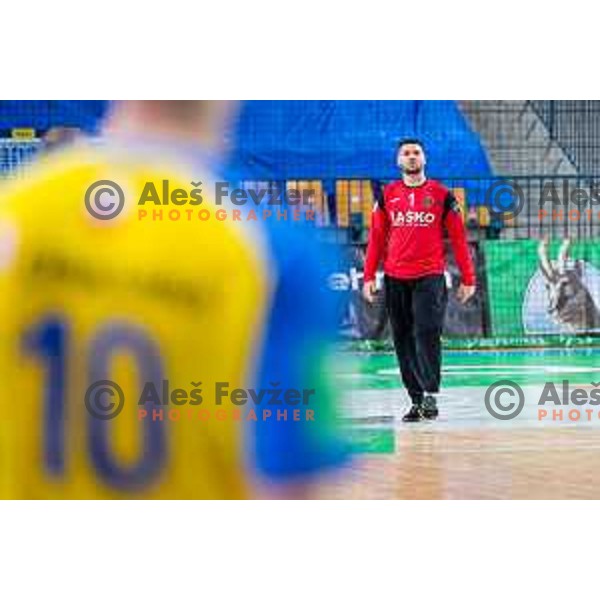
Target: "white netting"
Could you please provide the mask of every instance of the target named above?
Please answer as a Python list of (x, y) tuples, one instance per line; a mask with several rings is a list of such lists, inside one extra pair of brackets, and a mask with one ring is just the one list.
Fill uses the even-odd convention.
[(21, 176), (25, 170), (33, 160), (35, 155), (41, 147), (42, 143), (40, 139), (24, 140), (0, 139), (0, 178), (16, 178)]

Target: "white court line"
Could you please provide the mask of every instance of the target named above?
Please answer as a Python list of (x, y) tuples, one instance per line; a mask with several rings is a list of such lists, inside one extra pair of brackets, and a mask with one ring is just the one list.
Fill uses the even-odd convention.
[[(579, 373), (600, 372), (600, 367), (569, 366), (551, 365), (534, 365), (522, 366), (500, 365), (484, 365), (480, 366), (472, 365), (453, 365), (442, 368), (442, 374), (447, 376), (460, 375), (491, 375), (532, 374), (537, 375), (546, 373), (550, 374), (563, 373), (567, 374), (572, 373)], [(399, 372), (398, 368), (385, 368), (376, 371), (376, 375), (385, 376), (397, 376)]]
[(448, 371), (463, 370), (467, 370), (472, 372), (485, 371), (497, 369), (507, 369), (509, 368), (516, 371), (537, 371), (541, 370), (548, 371), (563, 371), (567, 369), (574, 372), (600, 371), (600, 367), (593, 367), (573, 365), (515, 365), (515, 366), (504, 364), (492, 364), (488, 365), (451, 365), (443, 366), (443, 370)]
[[(472, 453), (483, 454), (488, 454), (524, 452), (536, 452), (549, 453), (547, 445), (543, 444), (537, 447), (529, 447), (516, 445), (512, 446), (507, 445), (503, 446), (488, 448), (474, 447), (476, 448), (462, 447), (446, 447), (441, 443), (437, 449), (440, 453), (447, 454), (457, 453), (466, 454)], [(552, 450), (574, 449), (578, 450), (593, 451), (600, 450), (600, 445), (589, 445), (582, 441), (576, 444), (552, 443)], [(419, 451), (418, 446), (411, 447), (411, 452)], [(426, 448), (423, 452), (431, 453), (431, 448)]]

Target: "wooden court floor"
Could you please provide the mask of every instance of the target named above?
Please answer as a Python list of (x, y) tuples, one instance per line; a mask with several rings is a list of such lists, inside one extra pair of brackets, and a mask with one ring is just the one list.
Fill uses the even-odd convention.
[[(444, 389), (440, 398), (440, 416), (437, 421), (413, 424), (402, 423), (401, 416), (408, 407), (408, 400), (398, 381), (397, 370), (392, 356), (363, 357), (348, 370), (352, 386), (344, 402), (344, 414), (356, 429), (369, 430), (372, 439), (390, 437), (385, 443), (376, 443), (357, 452), (349, 468), (319, 488), (318, 498), (380, 499), (600, 499), (600, 406), (579, 406), (581, 419), (569, 419), (569, 412), (577, 406), (539, 405), (540, 395), (549, 381), (559, 388), (566, 379), (571, 388), (593, 389), (592, 382), (600, 382), (600, 359), (594, 351), (576, 352), (546, 352), (541, 353), (464, 353), (445, 357)], [(522, 411), (512, 419), (500, 420), (491, 415), (484, 401), (489, 386), (501, 379), (509, 379), (521, 387), (525, 401)], [(539, 412), (542, 407), (548, 409), (547, 417)], [(585, 417), (585, 409), (594, 409)]]
[(396, 435), (396, 451), (392, 454), (362, 455), (356, 456), (351, 466), (319, 489), (318, 497), (341, 499), (600, 499), (600, 430), (564, 427), (548, 429), (526, 429), (445, 431), (403, 430)]

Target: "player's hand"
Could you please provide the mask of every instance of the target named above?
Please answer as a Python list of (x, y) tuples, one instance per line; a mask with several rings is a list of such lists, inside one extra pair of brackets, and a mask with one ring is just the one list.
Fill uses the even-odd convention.
[(476, 290), (476, 286), (469, 286), (461, 283), (457, 292), (457, 298), (461, 304), (466, 304), (474, 295)]
[(368, 303), (373, 303), (376, 292), (376, 287), (375, 280), (364, 282), (363, 291), (363, 296)]

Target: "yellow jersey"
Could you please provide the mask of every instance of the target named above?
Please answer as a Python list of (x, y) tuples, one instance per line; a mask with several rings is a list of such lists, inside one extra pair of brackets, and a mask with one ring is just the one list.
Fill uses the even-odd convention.
[(339, 461), (343, 453), (335, 436), (331, 406), (323, 400), (315, 417), (310, 401), (291, 393), (289, 403), (268, 405), (257, 384), (271, 386), (270, 400), (285, 388), (307, 388), (320, 378), (318, 365), (307, 362), (326, 337), (327, 322), (302, 311), (291, 317), (287, 305), (298, 293), (294, 286), (316, 286), (309, 295), (322, 310), (316, 271), (298, 272), (306, 267), (306, 247), (287, 235), (270, 235), (264, 225), (217, 218), (212, 196), (215, 177), (205, 162), (159, 148), (80, 145), (39, 162), (22, 181), (7, 183), (0, 193), (0, 316), (1, 495), (8, 498), (243, 498), (251, 494), (249, 483), (255, 475), (280, 478), (312, 471)]

